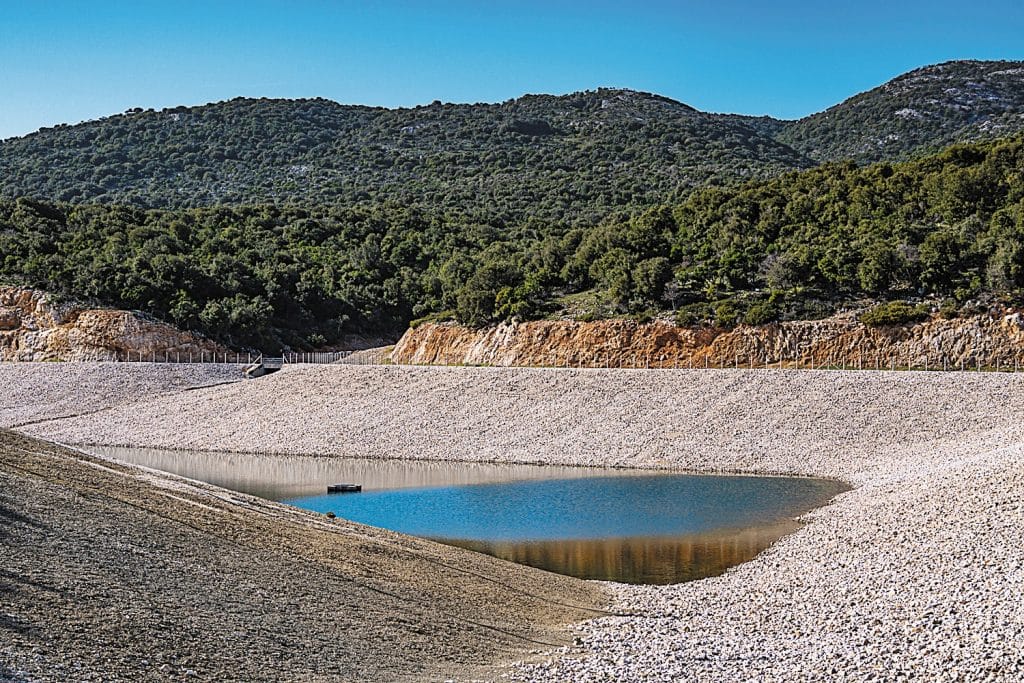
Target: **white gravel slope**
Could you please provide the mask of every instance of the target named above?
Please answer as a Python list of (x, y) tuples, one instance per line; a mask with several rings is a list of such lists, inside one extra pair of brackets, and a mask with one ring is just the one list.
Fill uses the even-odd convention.
[(761, 371), (649, 371), (383, 367), (296, 367), (260, 380), (171, 395), (91, 416), (30, 425), (25, 432), (66, 442), (375, 457), (524, 461), (795, 473), (841, 477), (857, 487), (810, 516), (812, 523), (749, 563), (716, 578), (670, 587), (614, 586), (620, 608), (634, 615), (585, 622), (577, 646), (521, 665), (509, 675), (528, 680), (658, 681), (667, 680), (1024, 680), (1024, 374)]
[(619, 607), (638, 616), (591, 621), (582, 626), (577, 646), (552, 655), (548, 664), (522, 666), (512, 677), (517, 680), (624, 681), (696, 681), (975, 680), (1024, 681), (1024, 560), (1021, 537), (1024, 520), (1024, 451), (1020, 446), (930, 468), (900, 482), (866, 484), (813, 515), (813, 522), (752, 561), (720, 577), (669, 587), (613, 587)]
[(77, 362), (69, 363), (20, 363), (0, 363), (0, 427), (12, 427), (38, 421), (67, 416), (88, 415), (117, 406), (188, 389), (241, 380), (242, 374), (239, 366), (212, 364), (174, 364)]

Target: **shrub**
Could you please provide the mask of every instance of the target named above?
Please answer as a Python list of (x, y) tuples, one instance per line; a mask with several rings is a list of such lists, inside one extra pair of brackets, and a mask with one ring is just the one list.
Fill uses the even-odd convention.
[(712, 318), (711, 310), (709, 305), (705, 303), (700, 302), (682, 307), (675, 313), (675, 324), (679, 327), (694, 327), (702, 325)]
[(422, 324), (443, 322), (453, 320), (455, 316), (454, 311), (448, 310), (429, 314), (413, 320), (409, 324), (409, 329), (414, 329)]
[(898, 301), (880, 304), (869, 309), (859, 316), (859, 320), (863, 323), (870, 326), (885, 326), (898, 325), (925, 320), (930, 312), (926, 305), (912, 306), (907, 303)]
[(743, 320), (746, 325), (763, 325), (777, 320), (779, 316), (779, 310), (771, 303), (767, 301), (755, 304), (748, 309)]
[(939, 309), (939, 316), (944, 319), (949, 320), (957, 318), (959, 314), (959, 308), (957, 304), (954, 300), (948, 299), (942, 302)]
[(739, 317), (739, 311), (735, 303), (731, 300), (724, 300), (716, 303), (714, 311), (715, 323), (718, 327), (731, 328), (737, 324)]

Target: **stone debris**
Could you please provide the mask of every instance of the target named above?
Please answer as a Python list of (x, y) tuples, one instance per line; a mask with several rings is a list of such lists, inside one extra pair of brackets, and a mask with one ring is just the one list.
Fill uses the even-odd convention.
[(626, 368), (735, 368), (764, 367), (765, 363), (803, 368), (829, 366), (865, 369), (908, 368), (928, 369), (947, 368), (1024, 368), (1024, 328), (1019, 311), (997, 308), (987, 313), (949, 320), (938, 317), (916, 324), (876, 327), (864, 326), (851, 311), (823, 320), (782, 322), (757, 326), (741, 325), (731, 330), (709, 327), (680, 327), (662, 320), (644, 323), (624, 319), (581, 322), (558, 320), (502, 324), (477, 330), (449, 323), (427, 323), (408, 330), (393, 349), (391, 360), (403, 364)]
[(1024, 374), (999, 373), (683, 370), (636, 371), (380, 366), (292, 367), (258, 382), (236, 383), (113, 407), (96, 415), (32, 424), (23, 431), (64, 442), (382, 458), (532, 462), (800, 474), (842, 478), (855, 487), (806, 517), (807, 525), (751, 561), (715, 578), (665, 588), (603, 584), (616, 595), (615, 615), (587, 621), (577, 628), (575, 645), (538, 652), (505, 673), (511, 680), (638, 681), (1023, 680), (1024, 672), (1024, 472)]

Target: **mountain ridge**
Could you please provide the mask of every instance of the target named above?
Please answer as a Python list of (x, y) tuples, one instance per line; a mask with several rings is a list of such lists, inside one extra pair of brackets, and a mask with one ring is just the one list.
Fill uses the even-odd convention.
[(346, 105), (324, 98), (235, 98), (205, 105), (147, 110), (137, 108), (94, 121), (42, 129), (30, 135), (0, 142), (0, 197), (25, 196), (76, 203), (117, 203), (155, 209), (268, 203), (377, 204), (384, 202), (442, 208), (501, 222), (517, 222), (527, 217), (590, 224), (615, 211), (678, 201), (694, 188), (776, 176), (847, 158), (859, 163), (906, 160), (954, 143), (1012, 135), (1024, 130), (1024, 61), (953, 61), (912, 70), (821, 112), (796, 120), (704, 112), (670, 97), (624, 88), (601, 88), (562, 95), (528, 94), (499, 103), (434, 103), (403, 108)]

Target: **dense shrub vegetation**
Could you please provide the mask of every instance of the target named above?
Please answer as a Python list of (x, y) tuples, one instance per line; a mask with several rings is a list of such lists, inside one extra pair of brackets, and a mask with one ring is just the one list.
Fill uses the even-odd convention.
[(454, 210), (493, 221), (522, 220), (527, 217), (592, 221), (614, 210), (676, 200), (691, 186), (731, 179), (770, 176), (812, 163), (738, 117), (713, 117), (666, 98), (624, 90), (606, 89), (563, 96), (527, 96), (501, 104), (440, 104), (398, 110), (342, 105), (326, 100), (238, 99), (206, 106), (155, 111), (138, 110), (74, 126), (62, 126), (0, 143), (0, 197), (32, 196), (74, 203), (119, 203), (151, 208), (173, 208), (270, 203), (376, 205), (386, 202), (429, 206), (439, 212)]
[(738, 186), (701, 188), (672, 204), (608, 217), (593, 224), (546, 219), (482, 220), (472, 212), (424, 211), (383, 203), (369, 208), (250, 206), (156, 210), (114, 205), (71, 205), (21, 199), (0, 201), (0, 277), (118, 306), (137, 308), (236, 345), (304, 347), (332, 342), (347, 332), (399, 331), (413, 319), (448, 311), (468, 325), (565, 313), (583, 318), (664, 313), (685, 324), (732, 324), (821, 315), (855, 300), (948, 299), (953, 307), (977, 297), (1019, 301), (1024, 290), (1024, 138), (957, 146), (915, 162), (859, 167), (848, 161)]
[(1010, 136), (1024, 130), (1024, 63), (1009, 61), (955, 61), (914, 70), (870, 91), (857, 95), (825, 111), (785, 125), (773, 136), (816, 161), (832, 161), (851, 159), (862, 162), (903, 160), (924, 152), (935, 151), (954, 143)]
[(929, 306), (922, 304), (914, 306), (902, 301), (894, 301), (876, 305), (863, 312), (859, 317), (860, 321), (869, 326), (890, 326), (916, 322), (926, 319), (930, 313)]

